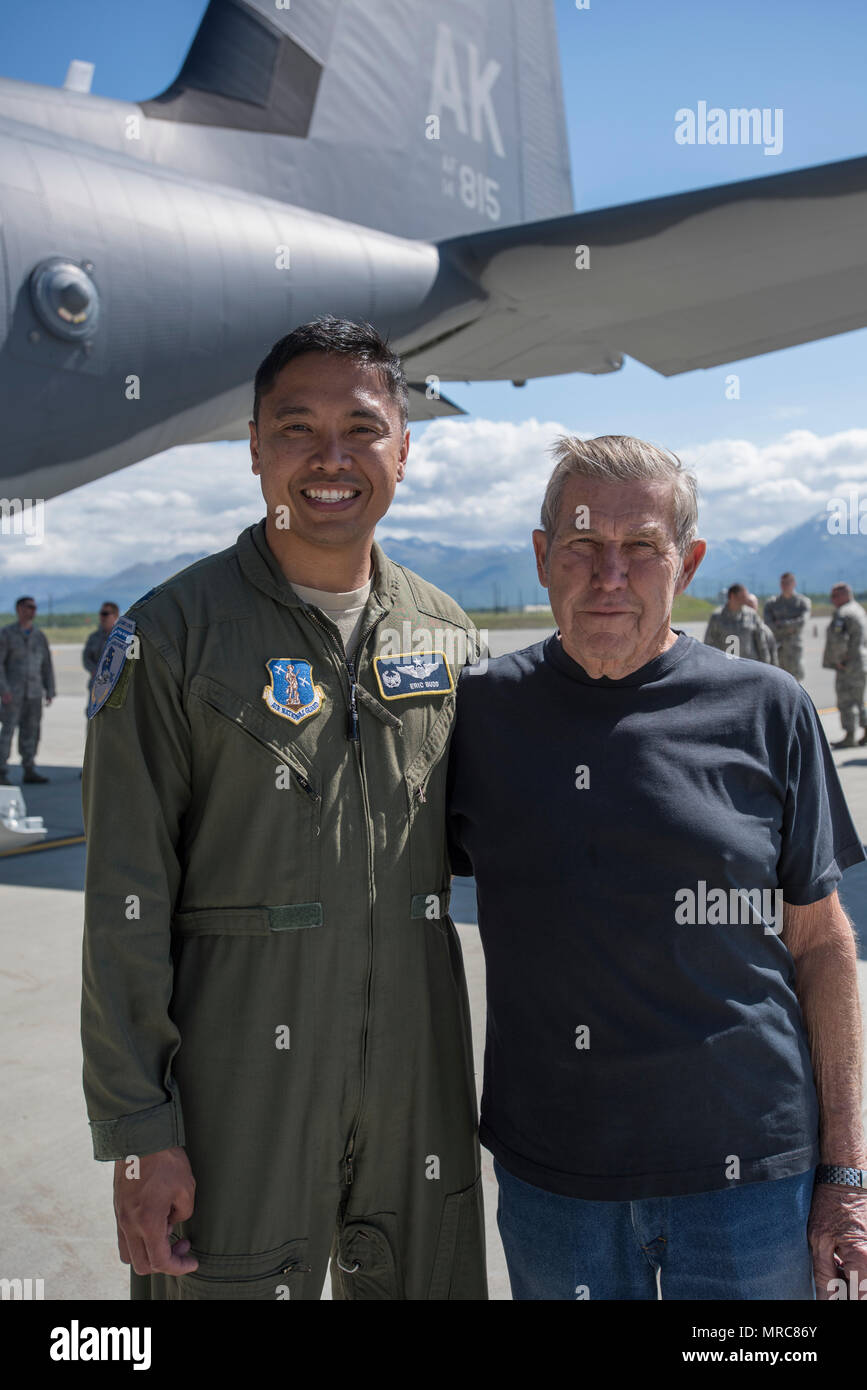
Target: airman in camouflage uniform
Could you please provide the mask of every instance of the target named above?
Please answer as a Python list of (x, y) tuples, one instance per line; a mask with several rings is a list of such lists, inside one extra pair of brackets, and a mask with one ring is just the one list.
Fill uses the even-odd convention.
[(804, 680), (803, 652), (803, 634), (806, 622), (811, 612), (811, 602), (809, 598), (797, 592), (795, 576), (788, 571), (780, 577), (780, 594), (766, 602), (764, 609), (764, 619), (776, 638), (778, 653), (778, 664), (800, 681)]
[(732, 656), (753, 659), (772, 665), (771, 652), (763, 629), (763, 625), (757, 614), (748, 604), (748, 592), (743, 585), (735, 584), (729, 587), (726, 604), (712, 613), (708, 623), (704, 639), (705, 644), (714, 646)]
[(859, 724), (863, 731), (860, 743), (867, 744), (867, 715), (864, 708), (865, 679), (867, 675), (867, 612), (854, 599), (852, 588), (847, 584), (838, 582), (831, 591), (831, 600), (836, 610), (827, 630), (822, 666), (836, 670), (835, 685), (839, 713), (844, 732), (844, 738), (830, 746), (834, 748), (855, 747), (855, 734)]
[(31, 597), (18, 599), (16, 606), (18, 620), (0, 630), (0, 783), (7, 783), (7, 765), (15, 729), (18, 728), (18, 746), (23, 768), (23, 782), (45, 782), (49, 780), (35, 770), (34, 764), (40, 733), (43, 693), (48, 704), (55, 696), (55, 681), (49, 646), (44, 634), (34, 626), (36, 603)]
[(109, 601), (102, 603), (99, 614), (99, 627), (88, 635), (82, 653), (82, 663), (89, 676), (88, 685), (88, 695), (92, 690), (95, 677), (107, 639), (119, 616), (118, 604)]
[[(769, 656), (769, 663), (779, 667), (778, 648), (776, 638), (770, 627), (760, 618), (760, 626), (767, 645)], [(747, 597), (748, 606), (758, 615), (758, 599), (756, 595), (750, 592)]]

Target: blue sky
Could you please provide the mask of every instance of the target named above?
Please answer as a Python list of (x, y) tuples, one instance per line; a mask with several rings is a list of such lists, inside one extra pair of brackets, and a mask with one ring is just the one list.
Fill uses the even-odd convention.
[[(577, 10), (572, 0), (555, 0), (577, 208), (599, 207), (851, 157), (867, 153), (867, 93), (862, 56), (867, 48), (867, 10), (859, 0), (728, 0), (724, 5), (702, 0), (591, 0), (588, 10)], [(498, 428), (548, 421), (581, 433), (631, 433), (659, 441), (715, 470), (735, 457), (741, 479), (770, 462), (779, 506), (756, 526), (757, 539), (802, 519), (821, 494), (820, 472), (834, 452), (831, 437), (843, 439), (829, 488), (842, 476), (858, 482), (865, 420), (867, 329), (721, 368), (665, 379), (632, 360), (610, 377), (565, 376), (532, 382), (519, 391), (507, 384), (444, 384), (445, 391), (490, 428), (495, 445)], [(175, 75), (206, 6), (203, 0), (148, 0), (147, 5), (118, 5), (116, 0), (40, 0), (39, 6), (7, 5), (0, 21), (0, 74), (59, 86), (73, 56), (95, 62), (94, 93), (141, 100), (162, 90)], [(678, 146), (673, 137), (675, 111), (703, 100), (710, 105), (784, 108), (784, 151), (771, 159), (757, 146)], [(739, 534), (735, 493), (726, 509), (710, 499), (713, 535)], [(785, 443), (793, 430), (810, 437), (808, 479), (800, 454)], [(432, 449), (443, 435), (441, 424), (414, 428), (414, 439)], [(731, 370), (740, 375), (740, 400), (726, 400), (723, 381)], [(143, 475), (147, 462), (126, 473)], [(89, 487), (110, 487), (110, 478)], [(788, 488), (788, 466), (796, 485)]]

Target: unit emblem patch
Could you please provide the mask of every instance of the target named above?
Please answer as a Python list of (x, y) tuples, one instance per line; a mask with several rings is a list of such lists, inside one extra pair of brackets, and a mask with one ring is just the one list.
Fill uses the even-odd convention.
[(272, 712), (297, 724), (320, 711), (325, 698), (322, 688), (314, 684), (311, 663), (304, 659), (272, 658), (265, 663), (271, 683), (263, 688), (262, 697)]
[(93, 717), (103, 706), (111, 694), (123, 671), (128, 652), (132, 649), (135, 642), (135, 620), (124, 616), (118, 619), (105, 642), (99, 664), (95, 673), (87, 711), (88, 719)]

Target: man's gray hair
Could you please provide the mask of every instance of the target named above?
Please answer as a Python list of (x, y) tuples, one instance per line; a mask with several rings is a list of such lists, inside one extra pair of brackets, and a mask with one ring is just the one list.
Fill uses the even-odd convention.
[(585, 477), (607, 482), (644, 481), (658, 479), (671, 481), (672, 486), (676, 545), (682, 558), (698, 534), (697, 479), (681, 463), (677, 456), (643, 440), (628, 436), (602, 436), (586, 441), (567, 435), (559, 437), (549, 451), (557, 463), (548, 483), (541, 511), (541, 523), (549, 541), (555, 533), (562, 496), (567, 481), (573, 477)]

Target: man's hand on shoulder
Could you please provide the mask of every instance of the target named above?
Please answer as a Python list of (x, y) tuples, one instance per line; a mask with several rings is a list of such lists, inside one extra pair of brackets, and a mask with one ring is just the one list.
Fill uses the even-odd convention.
[(127, 1160), (116, 1160), (114, 1179), (114, 1199), (120, 1259), (141, 1275), (163, 1273), (177, 1276), (193, 1272), (198, 1266), (197, 1259), (188, 1253), (191, 1244), (188, 1239), (179, 1240), (172, 1247), (169, 1237), (173, 1224), (190, 1219), (194, 1208), (195, 1180), (184, 1148), (177, 1146), (137, 1158), (138, 1177), (129, 1175), (133, 1165)]

